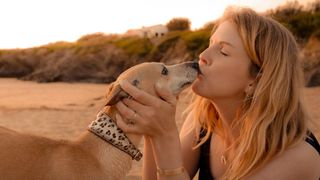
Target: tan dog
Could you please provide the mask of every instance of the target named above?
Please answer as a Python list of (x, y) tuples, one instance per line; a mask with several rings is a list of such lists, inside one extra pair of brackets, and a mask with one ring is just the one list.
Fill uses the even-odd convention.
[[(76, 180), (85, 179), (90, 180), (109, 179), (111, 180), (124, 178), (131, 167), (132, 158), (129, 155), (106, 142), (95, 134), (89, 131), (84, 132), (82, 136), (75, 141), (53, 140), (43, 137), (23, 134), (4, 128), (0, 127), (0, 179), (25, 180), (38, 180), (42, 179), (63, 180)], [(107, 104), (109, 107), (105, 108), (105, 113), (114, 120), (117, 110), (113, 105), (123, 98), (129, 95), (122, 91), (119, 85), (120, 80), (125, 79), (132, 83), (137, 87), (155, 96), (156, 96), (154, 88), (155, 84), (167, 87), (176, 96), (184, 89), (194, 81), (199, 71), (198, 63), (188, 62), (177, 65), (167, 66), (160, 63), (145, 63), (132, 67), (120, 75), (116, 82), (112, 84), (107, 95)], [(126, 135), (137, 148), (141, 140), (141, 137), (130, 134)]]

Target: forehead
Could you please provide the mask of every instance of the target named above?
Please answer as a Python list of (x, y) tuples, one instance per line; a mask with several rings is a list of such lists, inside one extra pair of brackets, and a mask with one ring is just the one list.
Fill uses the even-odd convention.
[(238, 48), (243, 46), (241, 38), (237, 30), (235, 25), (229, 21), (225, 21), (221, 23), (220, 24), (215, 31), (211, 37), (210, 39), (211, 43), (212, 41), (216, 41), (220, 42), (222, 41), (227, 42), (234, 46)]
[(151, 62), (153, 63), (145, 63), (139, 64), (128, 69), (125, 72), (121, 73), (118, 79), (130, 79), (139, 77), (140, 78), (147, 78), (157, 76), (159, 75), (164, 66), (162, 63), (155, 63)]
[[(155, 74), (156, 71), (157, 72), (161, 72), (162, 68), (163, 70), (164, 64), (160, 63), (152, 62), (146, 62), (148, 63), (143, 63), (135, 66), (134, 68), (133, 66), (133, 71), (135, 71), (139, 73), (143, 72), (152, 75), (150, 74)], [(157, 74), (159, 73), (156, 73)]]

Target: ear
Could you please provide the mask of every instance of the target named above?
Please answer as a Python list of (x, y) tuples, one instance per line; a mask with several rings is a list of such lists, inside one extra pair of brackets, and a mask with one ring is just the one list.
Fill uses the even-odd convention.
[(129, 96), (126, 92), (122, 90), (119, 84), (120, 83), (112, 83), (109, 88), (109, 90), (106, 96), (106, 106), (114, 105), (115, 104), (120, 101), (120, 100)]

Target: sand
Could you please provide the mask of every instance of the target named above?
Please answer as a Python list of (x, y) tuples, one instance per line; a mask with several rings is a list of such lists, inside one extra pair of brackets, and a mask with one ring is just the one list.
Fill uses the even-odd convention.
[[(66, 139), (70, 140), (75, 139), (86, 129), (89, 123), (94, 120), (96, 113), (104, 106), (104, 98), (108, 85), (104, 84), (74, 83), (50, 83), (40, 84), (35, 82), (23, 81), (11, 78), (0, 78), (0, 125), (9, 128), (22, 132), (30, 133), (57, 139)], [(311, 116), (315, 121), (315, 126), (320, 127), (320, 86), (313, 88), (305, 88), (304, 91), (307, 108)], [(180, 129), (182, 122), (181, 113), (189, 99), (184, 91), (179, 100), (177, 112), (177, 123)], [(126, 179), (128, 180), (141, 179), (141, 162), (134, 162), (133, 167)], [(320, 135), (319, 128), (313, 130), (319, 139)], [(140, 149), (143, 149), (141, 144)]]

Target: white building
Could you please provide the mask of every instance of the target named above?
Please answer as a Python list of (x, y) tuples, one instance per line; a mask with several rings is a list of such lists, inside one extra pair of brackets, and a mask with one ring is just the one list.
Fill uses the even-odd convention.
[(147, 27), (143, 27), (140, 29), (132, 29), (127, 31), (124, 35), (127, 36), (135, 36), (151, 38), (156, 37), (161, 37), (165, 35), (168, 31), (168, 28), (164, 25), (158, 24), (160, 25), (156, 25)]

